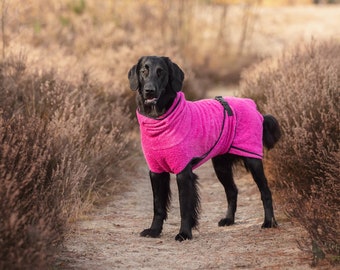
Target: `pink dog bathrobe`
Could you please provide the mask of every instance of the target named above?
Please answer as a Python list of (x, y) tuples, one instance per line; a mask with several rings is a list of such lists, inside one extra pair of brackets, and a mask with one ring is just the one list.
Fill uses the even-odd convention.
[(234, 154), (241, 156), (262, 159), (263, 153), (262, 135), (263, 131), (263, 117), (257, 110), (256, 105), (253, 100), (249, 99), (230, 97), (224, 98), (231, 110), (231, 116), (226, 112), (224, 107), (219, 101), (212, 99), (207, 99), (193, 102), (186, 100), (183, 92), (179, 92), (170, 108), (165, 114), (158, 118), (150, 118), (141, 114), (137, 109), (137, 116), (140, 127), (142, 147), (144, 154), (150, 170), (155, 173), (159, 173), (166, 172), (178, 174), (192, 161), (197, 160), (197, 162), (193, 162), (193, 168), (196, 168), (208, 160), (215, 156), (227, 153)]

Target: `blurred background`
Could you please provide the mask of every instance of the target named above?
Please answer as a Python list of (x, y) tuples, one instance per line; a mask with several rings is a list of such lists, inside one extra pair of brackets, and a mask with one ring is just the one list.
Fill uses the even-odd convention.
[(219, 84), (230, 85), (238, 83), (242, 69), (266, 57), (279, 54), (283, 48), (312, 38), (321, 39), (332, 37), (336, 39), (340, 38), (339, 21), (339, 0), (279, 0), (275, 1), (265, 0), (177, 0), (173, 1), (159, 0), (124, 1), (116, 0), (70, 0), (48, 1), (30, 0), (25, 2), (17, 0), (2, 0), (2, 58), (8, 57), (13, 54), (24, 54), (31, 65), (41, 69), (54, 67), (65, 78), (69, 77), (73, 78), (82, 71), (90, 72), (96, 79), (114, 86), (123, 91), (127, 91), (126, 74), (128, 69), (142, 55), (167, 55), (184, 69), (188, 83), (195, 84), (187, 87), (190, 91), (199, 95), (204, 91)]

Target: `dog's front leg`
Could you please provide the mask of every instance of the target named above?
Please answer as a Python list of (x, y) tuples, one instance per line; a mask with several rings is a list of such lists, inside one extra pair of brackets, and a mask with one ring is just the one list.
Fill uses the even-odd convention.
[(177, 174), (177, 182), (179, 193), (180, 210), (181, 218), (181, 225), (179, 233), (174, 239), (178, 241), (182, 241), (188, 239), (192, 239), (192, 228), (198, 226), (198, 219), (200, 207), (198, 190), (197, 183), (197, 177), (192, 171), (191, 165), (188, 165), (181, 173)]
[(171, 197), (170, 184), (170, 173), (157, 173), (149, 172), (150, 176), (153, 194), (153, 200), (154, 214), (152, 223), (150, 228), (142, 231), (140, 235), (144, 237), (159, 237), (162, 231), (164, 221), (167, 217), (167, 212), (170, 202)]

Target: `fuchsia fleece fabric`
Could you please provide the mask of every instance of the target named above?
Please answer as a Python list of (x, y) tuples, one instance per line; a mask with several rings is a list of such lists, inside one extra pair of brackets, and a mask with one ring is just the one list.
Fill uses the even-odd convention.
[(214, 156), (226, 153), (236, 154), (242, 156), (262, 159), (263, 151), (262, 139), (263, 127), (263, 116), (257, 111), (256, 106), (253, 100), (240, 98), (230, 97), (224, 98), (231, 108), (233, 112), (233, 116), (229, 116), (226, 111), (224, 120), (224, 108), (219, 101), (212, 99), (208, 99), (192, 102), (186, 100), (183, 92), (179, 92), (171, 107), (165, 114), (158, 118), (150, 118), (141, 114), (137, 111), (137, 117), (140, 125), (142, 148), (150, 170), (156, 173), (168, 172), (178, 174), (195, 158), (205, 157), (193, 167), (196, 168)]

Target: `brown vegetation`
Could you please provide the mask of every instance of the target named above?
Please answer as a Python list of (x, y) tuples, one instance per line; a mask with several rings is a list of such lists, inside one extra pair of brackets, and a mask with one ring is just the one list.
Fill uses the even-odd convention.
[(313, 244), (311, 249), (316, 260), (323, 257), (327, 254), (331, 261), (339, 262), (340, 251), (339, 247), (340, 221), (340, 213), (339, 209), (340, 201), (339, 163), (340, 157), (340, 131), (339, 127), (340, 99), (340, 57), (339, 52), (340, 44), (336, 42), (314, 42), (298, 47), (273, 60), (269, 60), (244, 74), (241, 86), (242, 95), (254, 98), (264, 112), (269, 112), (276, 116), (281, 124), (284, 136), (278, 147), (269, 152), (269, 162), (272, 178), (281, 195), (280, 203), (284, 204), (288, 215), (302, 224), (309, 233)]
[(81, 211), (95, 199), (97, 193), (103, 194), (102, 190), (113, 184), (112, 180), (117, 176), (130, 148), (133, 144), (129, 135), (132, 125), (128, 114), (117, 95), (104, 93), (100, 84), (92, 82), (86, 73), (79, 82), (68, 82), (58, 78), (52, 70), (39, 74), (31, 71), (24, 59), (9, 58), (1, 63), (0, 72), (1, 115), (0, 120), (0, 210), (1, 214), (0, 225), (0, 269), (43, 269), (50, 261), (57, 245), (63, 238), (65, 228), (70, 220), (74, 220)]

